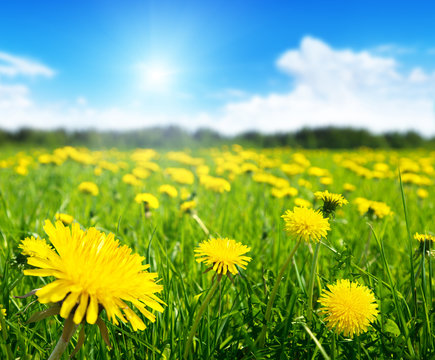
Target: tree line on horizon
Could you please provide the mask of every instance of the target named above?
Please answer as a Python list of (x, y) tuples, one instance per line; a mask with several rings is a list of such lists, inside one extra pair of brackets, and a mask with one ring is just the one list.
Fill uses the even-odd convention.
[(347, 127), (334, 127), (304, 128), (300, 130), (291, 132), (279, 132), (272, 134), (265, 134), (258, 131), (249, 131), (233, 136), (223, 135), (216, 131), (209, 129), (201, 129), (191, 132), (177, 126), (167, 126), (165, 127), (153, 127), (130, 131), (103, 131), (91, 130), (69, 131), (63, 129), (49, 130), (42, 130), (23, 128), (15, 132), (0, 129), (0, 146), (13, 145), (51, 147), (50, 148), (66, 146), (85, 146), (91, 148), (110, 148), (114, 147), (124, 149), (143, 147), (150, 148), (174, 149), (221, 146), (237, 143), (243, 146), (267, 148), (278, 147), (290, 147), (312, 149), (326, 148), (331, 149), (353, 149), (363, 147), (392, 149), (415, 148), (421, 147), (435, 149), (435, 137), (425, 138), (414, 131), (402, 132), (389, 132), (381, 134), (374, 134), (367, 130)]

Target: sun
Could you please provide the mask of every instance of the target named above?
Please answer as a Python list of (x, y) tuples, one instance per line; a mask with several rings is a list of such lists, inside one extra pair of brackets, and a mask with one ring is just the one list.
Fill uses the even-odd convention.
[(143, 74), (144, 85), (147, 90), (156, 91), (168, 90), (173, 84), (174, 79), (176, 72), (174, 69), (167, 65), (162, 63), (156, 64), (145, 64), (141, 66)]

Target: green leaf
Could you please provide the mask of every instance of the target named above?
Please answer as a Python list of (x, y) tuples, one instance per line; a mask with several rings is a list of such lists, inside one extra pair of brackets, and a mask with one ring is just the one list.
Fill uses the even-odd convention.
[(397, 337), (400, 335), (400, 330), (397, 324), (392, 320), (388, 318), (384, 326), (384, 328), (385, 332), (389, 333)]

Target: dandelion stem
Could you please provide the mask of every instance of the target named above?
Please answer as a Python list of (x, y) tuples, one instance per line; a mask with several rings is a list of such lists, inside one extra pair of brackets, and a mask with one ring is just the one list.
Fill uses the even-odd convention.
[(212, 287), (209, 291), (207, 296), (203, 302), (199, 310), (191, 329), (189, 334), (184, 353), (183, 358), (187, 359), (192, 341), (199, 324), (201, 317), (208, 305), (217, 288), (219, 284), (220, 283), (217, 279)]
[(307, 317), (308, 323), (311, 323), (312, 319), (313, 309), (313, 296), (314, 284), (316, 276), (316, 267), (317, 265), (320, 247), (320, 241), (316, 246), (314, 253), (313, 261), (311, 269), (311, 275), (308, 292), (308, 306)]
[(274, 300), (278, 291), (279, 285), (282, 279), (283, 275), (286, 270), (296, 251), (300, 244), (301, 240), (298, 241), (292, 250), (289, 256), (281, 268), (279, 272), (277, 277), (269, 299), (267, 305), (262, 330), (257, 340), (257, 342), (260, 348), (264, 347), (265, 338), (267, 330), (267, 325), (270, 319), (272, 311)]
[(69, 342), (71, 338), (75, 332), (78, 326), (77, 324), (73, 323), (73, 318), (71, 315), (65, 322), (64, 328), (63, 332), (56, 345), (48, 360), (59, 360), (66, 349)]
[(191, 215), (192, 217), (198, 224), (207, 236), (211, 233), (210, 232), (203, 222), (198, 216), (196, 213), (192, 213)]

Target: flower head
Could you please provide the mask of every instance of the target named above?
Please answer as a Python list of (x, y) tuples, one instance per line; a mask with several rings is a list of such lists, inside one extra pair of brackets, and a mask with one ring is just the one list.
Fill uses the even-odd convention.
[(226, 179), (207, 175), (204, 175), (200, 177), (200, 183), (207, 189), (209, 189), (216, 192), (222, 193), (226, 191), (227, 192), (231, 190), (231, 186), (229, 182)]
[(133, 253), (128, 246), (121, 246), (111, 233), (107, 235), (93, 228), (83, 231), (77, 223), (73, 224), (70, 228), (65, 226), (59, 221), (54, 225), (47, 219), (44, 228), (54, 249), (43, 240), (28, 238), (22, 241), (21, 246), (24, 255), (29, 255), (28, 264), (38, 268), (23, 271), (25, 275), (38, 276), (54, 276), (56, 280), (44, 286), (35, 292), (40, 303), (61, 303), (60, 314), (63, 318), (73, 317), (74, 323), (78, 324), (85, 320), (92, 325), (97, 321), (100, 311), (104, 308), (108, 317), (113, 323), (118, 324), (118, 319), (124, 322), (130, 322), (134, 330), (143, 330), (146, 326), (125, 301), (133, 305), (147, 318), (153, 322), (156, 318), (146, 307), (162, 312), (162, 302), (155, 294), (162, 291), (163, 287), (155, 282), (158, 274), (146, 272), (149, 266), (142, 263), (145, 258)]
[(370, 323), (376, 319), (378, 312), (375, 296), (370, 289), (357, 283), (351, 282), (346, 279), (341, 279), (334, 284), (328, 286), (329, 290), (323, 290), (322, 294), (319, 301), (322, 306), (321, 311), (326, 315), (325, 319), (329, 328), (335, 328), (338, 333), (342, 333), (346, 336), (353, 337), (354, 334), (358, 335), (366, 331)]
[(143, 203), (147, 204), (149, 208), (156, 209), (159, 207), (159, 202), (157, 198), (153, 195), (149, 193), (140, 193), (135, 196), (135, 201), (140, 204)]
[(312, 202), (309, 201), (305, 199), (301, 198), (295, 198), (294, 200), (294, 204), (299, 207), (310, 208), (314, 207), (313, 206)]
[(356, 190), (356, 186), (352, 184), (348, 183), (345, 183), (343, 186), (343, 190), (348, 192), (352, 192)]
[(164, 184), (159, 187), (159, 192), (167, 195), (172, 198), (174, 198), (178, 196), (178, 192), (176, 188), (173, 186), (168, 184)]
[(320, 191), (315, 192), (315, 197), (322, 200), (324, 204), (322, 210), (325, 215), (332, 213), (337, 209), (335, 208), (348, 204), (348, 201), (340, 194), (331, 193), (327, 190), (322, 192)]
[(386, 216), (392, 215), (393, 213), (390, 208), (385, 202), (372, 201), (361, 197), (357, 197), (354, 201), (361, 215), (365, 215), (366, 214), (370, 217), (376, 216), (378, 218), (382, 218)]
[(415, 233), (414, 235), (414, 239), (418, 240), (420, 242), (434, 242), (435, 244), (435, 236), (430, 234), (425, 234)]
[(183, 212), (189, 212), (196, 207), (197, 204), (195, 200), (190, 200), (192, 201), (184, 201), (184, 202), (180, 204), (180, 210)]
[(139, 186), (143, 183), (134, 175), (129, 173), (130, 174), (126, 174), (122, 177), (122, 181), (127, 184), (134, 186)]
[(55, 216), (56, 220), (60, 220), (64, 225), (70, 225), (74, 220), (73, 216), (69, 215), (70, 214), (60, 213), (56, 213)]
[(93, 182), (85, 181), (80, 184), (78, 188), (83, 193), (88, 194), (93, 196), (97, 196), (99, 194), (99, 190), (98, 186), (94, 183)]
[(327, 218), (324, 218), (322, 214), (319, 210), (316, 211), (312, 209), (301, 207), (295, 207), (293, 211), (287, 210), (286, 212), (282, 217), (285, 222), (285, 229), (288, 234), (297, 236), (307, 242), (312, 241), (319, 242), (321, 237), (326, 237), (328, 229), (330, 231), (330, 226)]
[(417, 189), (417, 196), (422, 199), (424, 199), (428, 197), (429, 196), (429, 192), (425, 189), (424, 188), (421, 188)]
[[(6, 317), (7, 313), (6, 314), (6, 310), (3, 306), (3, 305), (0, 304), (0, 311), (3, 317)], [(0, 330), (2, 329), (1, 324), (0, 322)]]
[(226, 275), (228, 271), (234, 275), (238, 275), (238, 271), (236, 265), (244, 269), (251, 258), (243, 255), (250, 251), (250, 248), (235, 241), (236, 240), (225, 238), (212, 238), (202, 242), (197, 249), (193, 250), (197, 253), (195, 255), (197, 262), (203, 262), (207, 265), (211, 265), (213, 270), (220, 274)]

